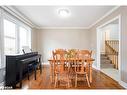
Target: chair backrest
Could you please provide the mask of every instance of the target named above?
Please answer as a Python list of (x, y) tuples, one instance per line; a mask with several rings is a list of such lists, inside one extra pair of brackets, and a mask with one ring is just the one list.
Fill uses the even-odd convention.
[(78, 58), (90, 58), (92, 55), (92, 51), (86, 50), (79, 50), (78, 53)]
[(81, 63), (81, 67), (80, 72), (84, 72), (85, 70), (88, 66), (88, 62), (84, 60), (87, 58), (91, 58), (92, 52), (93, 51), (85, 50), (79, 50), (78, 53), (78, 57), (76, 57), (83, 60), (79, 63)]
[(61, 60), (65, 59), (66, 50), (62, 49), (55, 49), (57, 50), (53, 51), (53, 59), (58, 60), (60, 60), (63, 59)]
[(55, 64), (54, 62), (55, 70), (56, 71), (57, 71), (61, 73), (64, 71), (64, 67), (65, 55), (66, 52), (63, 50), (54, 50), (56, 51), (52, 51), (53, 55), (53, 57)]

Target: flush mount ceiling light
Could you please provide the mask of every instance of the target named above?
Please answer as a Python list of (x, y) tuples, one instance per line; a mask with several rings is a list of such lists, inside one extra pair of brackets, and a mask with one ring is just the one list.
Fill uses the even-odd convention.
[(61, 17), (67, 17), (71, 14), (70, 13), (68, 9), (60, 9), (59, 8), (58, 13)]

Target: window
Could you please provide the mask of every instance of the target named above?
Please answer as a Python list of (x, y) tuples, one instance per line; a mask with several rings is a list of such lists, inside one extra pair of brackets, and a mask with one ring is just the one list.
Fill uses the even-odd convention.
[(4, 19), (4, 53), (5, 55), (9, 54), (22, 53), (22, 47), (25, 46), (29, 46), (31, 49), (31, 33), (30, 29), (26, 27), (24, 29), (24, 26), (19, 25), (12, 22), (10, 20)]
[(16, 25), (13, 23), (5, 19), (4, 20), (4, 53), (7, 54), (12, 54), (16, 53)]
[(30, 49), (31, 47), (31, 46), (30, 42), (31, 44), (30, 39), (30, 35), (31, 35), (30, 31), (26, 29), (23, 27), (19, 27), (19, 33), (20, 47), (20, 52), (22, 52), (22, 47), (25, 46), (29, 46)]

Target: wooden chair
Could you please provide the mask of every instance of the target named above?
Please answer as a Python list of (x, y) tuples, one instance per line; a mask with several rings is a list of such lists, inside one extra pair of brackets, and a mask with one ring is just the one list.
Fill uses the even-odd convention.
[[(65, 49), (55, 49), (55, 52), (63, 52), (64, 53), (63, 58), (66, 59), (68, 58), (66, 58), (67, 52), (67, 50)], [(64, 63), (64, 69), (67, 69), (68, 67), (68, 62), (66, 60)]]
[(64, 69), (65, 57), (64, 58), (65, 54), (65, 51), (59, 50), (57, 50), (53, 51), (53, 58), (55, 63), (54, 64), (54, 70), (55, 84), (54, 86), (57, 87), (59, 81), (60, 82), (60, 86), (62, 81), (65, 85), (66, 84), (67, 87), (70, 87), (70, 83), (69, 74), (68, 70), (66, 70)]
[[(76, 70), (75, 74), (76, 72), (75, 83), (75, 87), (77, 87), (77, 81), (80, 80), (82, 75), (84, 75), (85, 76), (87, 81), (88, 87), (90, 87), (90, 84), (88, 76), (89, 62), (86, 61), (85, 58), (90, 58), (92, 53), (91, 51), (85, 50), (81, 50), (79, 51), (78, 52), (78, 57), (76, 57), (80, 60), (80, 59), (82, 60), (78, 62), (76, 63), (77, 65)], [(79, 75), (79, 76), (78, 77), (78, 75)], [(84, 78), (83, 77), (83, 79), (84, 79)]]

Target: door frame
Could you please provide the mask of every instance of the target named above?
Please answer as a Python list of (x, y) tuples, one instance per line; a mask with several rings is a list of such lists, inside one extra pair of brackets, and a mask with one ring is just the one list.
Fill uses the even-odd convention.
[(120, 66), (121, 62), (121, 55), (120, 57), (121, 53), (121, 50), (120, 52), (121, 48), (121, 15), (119, 15), (110, 20), (101, 25), (96, 28), (97, 36), (97, 40), (96, 38), (97, 42), (97, 69), (100, 70), (101, 70), (100, 65), (100, 52), (101, 54), (100, 49), (100, 42), (101, 44), (100, 40), (101, 36), (100, 38), (101, 34), (101, 33), (100, 29), (104, 26), (112, 22), (113, 21), (118, 19), (119, 23), (118, 28), (119, 26), (119, 52), (118, 61), (118, 65), (119, 69), (118, 67), (119, 75), (119, 79), (115, 81), (121, 82), (121, 64)]

